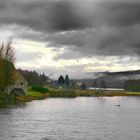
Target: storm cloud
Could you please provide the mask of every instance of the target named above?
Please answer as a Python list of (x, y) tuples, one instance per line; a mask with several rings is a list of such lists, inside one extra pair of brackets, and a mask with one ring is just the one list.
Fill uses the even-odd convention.
[(55, 55), (54, 60), (65, 59), (77, 59), (97, 57), (111, 57), (111, 56), (120, 58), (121, 57), (140, 57), (140, 38), (139, 40), (140, 32), (140, 2), (135, 0), (131, 1), (127, 0), (76, 0), (39, 0), (0, 0), (0, 23), (1, 31), (8, 30), (13, 33), (11, 37), (26, 40), (46, 43), (46, 48), (49, 47), (58, 50), (63, 47), (63, 52)]
[(77, 12), (76, 11), (77, 6), (74, 6), (73, 2), (69, 1), (63, 1), (51, 0), (53, 1), (48, 0), (40, 1), (32, 0), (28, 1), (24, 0), (20, 1), (16, 0), (2, 0), (0, 3), (0, 13), (1, 11), (0, 18), (0, 23), (3, 24), (17, 24), (21, 25), (26, 26), (34, 30), (40, 31), (42, 32), (59, 31), (63, 31), (83, 28), (88, 26), (90, 24), (85, 20), (88, 19)]
[[(19, 36), (23, 38), (27, 38), (33, 40), (42, 41), (46, 41), (50, 42), (50, 46), (55, 47), (60, 47), (65, 46), (71, 51), (76, 51), (81, 52), (81, 57), (85, 56), (98, 55), (111, 56), (122, 55), (126, 55), (139, 54), (140, 52), (139, 48), (140, 40), (139, 42), (140, 30), (140, 2), (134, 1), (133, 2), (121, 0), (122, 1), (105, 1), (107, 0), (99, 1), (89, 1), (85, 2), (82, 0), (77, 0), (74, 2), (71, 0), (63, 1), (65, 0), (43, 0), (39, 1), (33, 0), (29, 1), (23, 0), (22, 1), (16, 0), (2, 0), (0, 3), (0, 25), (17, 25), (16, 36)], [(25, 31), (20, 32), (21, 28), (25, 29)], [(68, 54), (68, 50), (66, 53)]]

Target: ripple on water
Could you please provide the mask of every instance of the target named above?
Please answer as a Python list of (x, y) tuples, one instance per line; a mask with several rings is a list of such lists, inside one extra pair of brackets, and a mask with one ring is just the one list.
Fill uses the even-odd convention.
[[(26, 106), (7, 109), (0, 109), (0, 140), (36, 140), (34, 139), (41, 140), (94, 140), (113, 140), (117, 138), (117, 140), (139, 140), (140, 138), (139, 132), (140, 128), (140, 98), (136, 97), (101, 97), (97, 98), (93, 97), (88, 98), (84, 97), (77, 98), (69, 99), (56, 98), (52, 98), (45, 100), (29, 102)], [(116, 104), (121, 104), (121, 107), (116, 107)]]

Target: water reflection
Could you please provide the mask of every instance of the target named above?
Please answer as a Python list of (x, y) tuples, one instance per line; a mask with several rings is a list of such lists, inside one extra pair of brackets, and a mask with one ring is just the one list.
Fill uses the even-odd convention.
[[(45, 100), (39, 101), (35, 101), (22, 105), (14, 107), (7, 109), (0, 109), (0, 140), (36, 140), (34, 139), (41, 140), (71, 140), (75, 139), (84, 140), (110, 140), (114, 139), (121, 140), (136, 140), (140, 139), (139, 131), (140, 129), (140, 111), (139, 113), (140, 108), (139, 103), (140, 105), (140, 98), (136, 97), (80, 97), (71, 99), (56, 98), (52, 98)], [(116, 104), (121, 104), (121, 107), (116, 107)]]

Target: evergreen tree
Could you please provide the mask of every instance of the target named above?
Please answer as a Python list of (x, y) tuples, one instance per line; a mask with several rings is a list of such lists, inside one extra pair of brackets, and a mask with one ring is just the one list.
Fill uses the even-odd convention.
[(69, 87), (70, 82), (69, 77), (67, 74), (65, 77), (65, 86), (68, 87)]
[(62, 75), (60, 75), (60, 77), (58, 79), (58, 84), (60, 85), (64, 85), (64, 79)]

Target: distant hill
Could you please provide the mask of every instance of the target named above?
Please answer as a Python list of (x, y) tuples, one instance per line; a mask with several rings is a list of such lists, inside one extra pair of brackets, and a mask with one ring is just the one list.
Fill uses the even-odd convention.
[(104, 72), (92, 73), (88, 73), (91, 75), (91, 79), (87, 79), (81, 80), (86, 83), (87, 86), (92, 86), (101, 87), (105, 88), (103, 87), (114, 88), (124, 88), (125, 85), (128, 80), (140, 79), (140, 70), (135, 70), (133, 71), (114, 72)]

